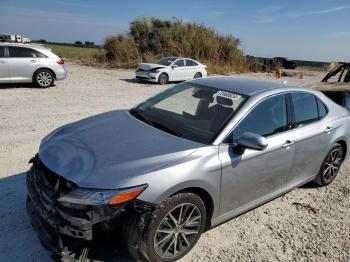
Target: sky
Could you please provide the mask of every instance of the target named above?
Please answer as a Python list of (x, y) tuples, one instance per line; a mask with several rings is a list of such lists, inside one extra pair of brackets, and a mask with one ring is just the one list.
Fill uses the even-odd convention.
[(92, 41), (101, 45), (107, 35), (128, 32), (129, 22), (139, 17), (156, 17), (169, 19), (176, 18), (199, 23), (212, 27), (218, 32), (224, 34), (231, 34), (241, 40), (241, 48), (245, 54), (250, 55), (267, 57), (282, 56), (294, 59), (321, 61), (350, 61), (350, 0), (225, 0), (208, 1), (204, 0), (178, 0), (174, 1), (156, 0), (30, 0), (0, 0), (0, 33), (18, 34), (33, 39), (43, 39), (58, 42)]

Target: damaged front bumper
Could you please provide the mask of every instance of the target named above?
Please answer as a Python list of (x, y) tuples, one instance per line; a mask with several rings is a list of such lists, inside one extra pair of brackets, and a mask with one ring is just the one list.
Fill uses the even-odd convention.
[(135, 74), (136, 79), (138, 79), (147, 81), (156, 82), (158, 81), (158, 77), (159, 73), (154, 73), (149, 71), (138, 69)]
[(57, 200), (60, 196), (60, 187), (56, 184), (67, 184), (70, 188), (75, 187), (75, 185), (48, 170), (40, 161), (38, 157), (32, 160), (33, 165), (27, 173), (27, 186), (28, 190), (27, 205), (27, 211), (31, 219), (32, 224), (38, 233), (40, 239), (44, 246), (54, 252), (61, 252), (66, 245), (67, 239), (79, 239), (85, 243), (91, 241), (103, 231), (113, 231), (126, 221), (131, 220), (127, 217), (133, 216), (133, 220), (137, 217), (143, 217), (135, 220), (140, 221), (127, 233), (133, 235), (127, 237), (134, 240), (134, 247), (137, 249), (139, 239), (148, 217), (153, 208), (152, 205), (137, 200), (116, 206), (102, 205), (104, 206), (78, 206), (70, 208), (62, 206)]

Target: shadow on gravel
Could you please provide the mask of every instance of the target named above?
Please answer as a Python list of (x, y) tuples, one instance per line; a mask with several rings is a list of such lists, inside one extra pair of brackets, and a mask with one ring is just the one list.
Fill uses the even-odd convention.
[(319, 187), (316, 183), (312, 182), (308, 182), (310, 183), (305, 184), (299, 187), (302, 189), (314, 189)]
[[(35, 261), (44, 262), (53, 260), (51, 252), (47, 251), (40, 242), (38, 237), (31, 224), (29, 217), (26, 212), (26, 199), (27, 195), (26, 184), (26, 173), (21, 173), (4, 178), (0, 178), (0, 251), (2, 262), (23, 261)], [(123, 249), (123, 240), (119, 234), (114, 233), (109, 235), (99, 237), (97, 243), (92, 243), (89, 247), (86, 261), (120, 261), (124, 262), (135, 261), (129, 257)], [(68, 245), (68, 250), (75, 250), (69, 256), (65, 256), (65, 261), (79, 261), (83, 249), (72, 248)], [(74, 243), (75, 247), (78, 243), (75, 239)]]
[[(155, 82), (150, 82), (141, 80), (139, 79), (133, 78), (129, 79), (131, 78), (127, 79), (119, 79), (119, 80), (129, 83), (135, 83), (149, 85), (160, 85), (159, 83)], [(177, 84), (182, 82), (184, 81), (173, 81), (171, 82), (167, 83), (169, 84)]]
[(132, 78), (130, 79), (119, 79), (122, 81), (129, 83), (135, 83), (149, 85), (154, 85), (159, 83), (157, 83), (151, 82), (139, 80), (139, 79)]
[(44, 88), (37, 87), (34, 85), (30, 83), (7, 83), (5, 84), (0, 84), (0, 90), (3, 89), (11, 89), (20, 88), (37, 89), (43, 89), (52, 88), (56, 86), (54, 85), (50, 87)]

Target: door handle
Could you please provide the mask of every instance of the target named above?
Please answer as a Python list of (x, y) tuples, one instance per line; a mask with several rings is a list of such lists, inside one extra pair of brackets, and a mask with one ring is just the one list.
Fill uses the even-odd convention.
[(285, 143), (285, 144), (282, 145), (282, 148), (286, 148), (287, 149), (291, 147), (291, 146), (295, 144), (295, 141), (289, 140), (288, 139)]
[(29, 61), (32, 63), (36, 63), (38, 61), (34, 59), (33, 59)]
[(0, 60), (0, 64), (5, 64), (7, 62), (4, 60)]
[(327, 134), (329, 134), (335, 129), (330, 126), (327, 126), (326, 130), (324, 132)]

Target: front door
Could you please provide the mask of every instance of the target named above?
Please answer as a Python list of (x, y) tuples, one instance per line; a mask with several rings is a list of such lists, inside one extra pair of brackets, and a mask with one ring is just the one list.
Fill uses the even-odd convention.
[(10, 81), (9, 74), (8, 64), (8, 60), (5, 54), (5, 46), (0, 46), (0, 83), (7, 83)]
[[(221, 201), (220, 212), (223, 216), (248, 209), (270, 197), (277, 195), (286, 189), (286, 178), (292, 168), (295, 148), (294, 143), (295, 138), (293, 132), (288, 129), (289, 117), (288, 119), (286, 96), (283, 94), (270, 97), (258, 103), (236, 126), (233, 131), (231, 143), (221, 145), (219, 151), (219, 155), (222, 165)], [(247, 132), (252, 132), (266, 137), (268, 141), (268, 147), (263, 151), (246, 150), (243, 155), (234, 154), (235, 140)]]
[(173, 64), (170, 76), (171, 76), (171, 79), (169, 80), (176, 81), (184, 80), (186, 79), (185, 70), (185, 63), (183, 59), (176, 60)]
[(9, 53), (8, 63), (9, 67), (9, 71), (11, 82), (31, 82), (33, 77), (34, 72), (39, 68), (40, 64), (40, 60), (35, 55), (33, 49), (28, 48), (11, 46), (12, 47), (8, 47)]

